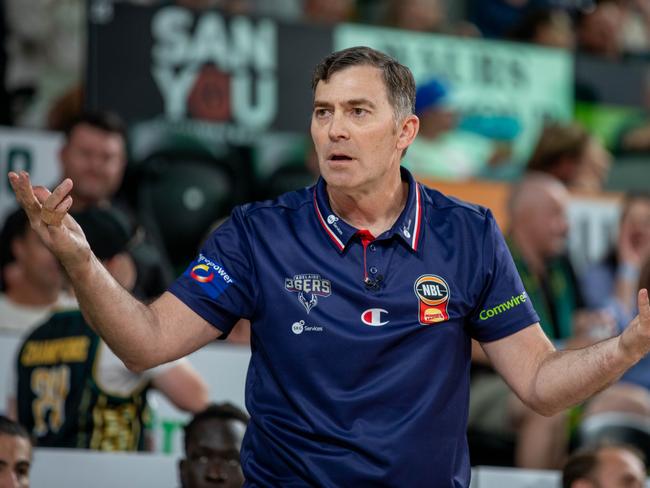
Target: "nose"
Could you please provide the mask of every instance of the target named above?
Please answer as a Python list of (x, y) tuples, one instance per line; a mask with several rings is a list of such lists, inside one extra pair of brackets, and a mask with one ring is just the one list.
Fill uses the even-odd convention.
[(228, 480), (228, 476), (224, 467), (224, 463), (219, 460), (214, 460), (210, 462), (205, 474), (207, 480), (219, 482), (224, 482)]
[(23, 486), (16, 473), (12, 472), (10, 477), (9, 482), (8, 488), (20, 488)]
[(330, 119), (329, 123), (328, 134), (331, 141), (345, 140), (349, 138), (349, 133), (345, 119), (341, 112), (335, 112)]

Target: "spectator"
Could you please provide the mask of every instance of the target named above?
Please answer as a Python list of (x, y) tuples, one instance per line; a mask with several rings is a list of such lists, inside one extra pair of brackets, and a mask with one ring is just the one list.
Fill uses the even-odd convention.
[[(572, 266), (564, 252), (568, 228), (566, 213), (569, 195), (565, 187), (554, 177), (541, 173), (529, 175), (514, 188), (508, 205), (510, 220), (509, 247), (529, 298), (539, 314), (541, 327), (549, 338), (568, 347), (583, 346), (612, 335), (615, 329), (613, 319), (605, 312), (589, 312), (582, 310), (584, 303)], [(517, 466), (536, 469), (558, 469), (561, 465), (568, 450), (568, 412), (562, 412), (551, 417), (545, 417), (534, 412), (515, 397), (497, 376), (485, 374), (472, 381), (472, 394), (470, 408), (470, 425), (487, 432), (514, 433), (516, 438), (515, 462)], [(483, 357), (475, 347), (473, 359), (480, 362)], [(597, 324), (602, 324), (604, 330), (596, 330)]]
[(129, 250), (138, 268), (138, 279), (133, 293), (140, 298), (153, 298), (161, 294), (172, 279), (170, 266), (165, 260), (159, 246), (144, 230), (138, 223), (128, 204), (121, 200), (117, 202), (116, 195), (122, 183), (126, 164), (126, 134), (124, 125), (118, 116), (109, 112), (89, 112), (81, 115), (73, 121), (66, 131), (65, 142), (60, 152), (60, 161), (64, 178), (70, 178), (76, 182), (71, 194), (73, 201), (71, 211), (80, 211), (93, 206), (116, 206), (130, 218), (131, 225), (137, 229), (134, 240), (131, 244)]
[(613, 444), (609, 445), (603, 445), (588, 449), (575, 452), (568, 460), (562, 472), (562, 488), (594, 488), (617, 487), (640, 488), (645, 487), (646, 466), (644, 457), (638, 450), (630, 446)]
[(526, 14), (520, 22), (513, 30), (510, 36), (513, 40), (518, 41), (532, 43), (542, 46), (572, 50), (575, 48), (575, 36), (571, 18), (565, 10), (548, 8), (546, 9), (535, 9)]
[(305, 0), (303, 8), (303, 17), (305, 21), (314, 23), (327, 24), (334, 24), (344, 22), (350, 22), (354, 16), (355, 12), (355, 4), (354, 0)]
[[(56, 314), (30, 334), (20, 347), (17, 360), (17, 377), (16, 398), (10, 400), (9, 409), (34, 435), (39, 446), (54, 447), (76, 447), (103, 450), (143, 450), (145, 446), (143, 434), (147, 392), (150, 386), (157, 389), (180, 409), (196, 413), (204, 408), (208, 399), (207, 386), (186, 360), (179, 360), (140, 374), (131, 373), (88, 325), (79, 310)], [(122, 286), (129, 289), (135, 281), (135, 267), (125, 249), (130, 237), (125, 227), (113, 211), (96, 207), (75, 215), (93, 250), (105, 267)]]
[(26, 214), (21, 208), (9, 215), (4, 224), (0, 236), (0, 329), (25, 333), (37, 324), (41, 323), (56, 309), (74, 307), (76, 302), (62, 291), (63, 281), (63, 273), (56, 259), (42, 242), (40, 238), (31, 228)]
[(585, 53), (606, 58), (612, 60), (617, 60), (622, 57), (624, 48), (623, 41), (623, 13), (620, 7), (616, 2), (609, 0), (597, 2), (593, 10), (584, 11), (579, 14), (576, 21), (576, 29), (578, 49)]
[(415, 114), (420, 118), (420, 130), (416, 139), (410, 147), (404, 161), (405, 166), (418, 175), (450, 180), (467, 179), (484, 171), (488, 166), (502, 164), (509, 154), (509, 147), (507, 143), (502, 144), (477, 132), (467, 130), (459, 126), (460, 115), (449, 105), (449, 87), (441, 80), (433, 78), (419, 85), (416, 94)]
[(623, 26), (621, 29), (623, 49), (628, 53), (647, 55), (650, 50), (650, 3), (646, 0), (615, 0), (621, 10)]
[(213, 404), (194, 416), (192, 420), (185, 428), (184, 444), (186, 457), (179, 462), (179, 470), (182, 488), (200, 488), (214, 486), (222, 486), (226, 488), (242, 487), (244, 480), (239, 459), (241, 444), (248, 421), (248, 416), (240, 409), (230, 404)]
[(392, 27), (408, 30), (439, 33), (446, 31), (448, 27), (447, 22), (447, 12), (443, 1), (439, 0), (407, 0), (403, 1), (395, 0), (388, 0), (386, 16), (386, 24)]
[(582, 277), (581, 281), (587, 305), (591, 308), (608, 308), (616, 318), (619, 327), (623, 328), (636, 309), (637, 287), (641, 265), (650, 254), (650, 193), (637, 193), (628, 195), (624, 200), (616, 246), (610, 252), (602, 262), (587, 268)]
[(27, 432), (22, 426), (6, 417), (0, 415), (0, 486), (4, 488), (29, 488), (30, 484), (29, 477), (32, 458), (32, 446), (31, 441)]
[(85, 42), (85, 2), (81, 0), (68, 0), (61, 2), (53, 2), (49, 0), (4, 0), (8, 34), (6, 43), (8, 58), (6, 82), (7, 88), (14, 93), (22, 92), (31, 94), (22, 107), (15, 107), (14, 121), (17, 125), (40, 128), (44, 127), (50, 102), (82, 80)]
[(597, 192), (602, 190), (608, 175), (612, 157), (599, 141), (588, 133), (583, 127), (575, 123), (569, 124), (553, 123), (545, 126), (527, 166), (527, 171), (537, 171), (551, 174), (571, 189), (589, 192)]

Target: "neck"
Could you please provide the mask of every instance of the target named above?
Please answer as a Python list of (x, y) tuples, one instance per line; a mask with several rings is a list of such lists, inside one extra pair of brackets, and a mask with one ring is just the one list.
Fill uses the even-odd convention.
[(19, 283), (7, 284), (6, 296), (13, 302), (19, 305), (28, 306), (46, 306), (54, 304), (57, 301), (59, 294), (57, 289), (52, 289), (44, 290), (25, 282)]
[(401, 173), (396, 171), (396, 176), (380, 188), (376, 187), (368, 191), (360, 190), (350, 190), (338, 188), (328, 188), (329, 201), (333, 211), (349, 224), (359, 229), (368, 229), (375, 238), (392, 227), (405, 207), (409, 190), (407, 182), (401, 180)]

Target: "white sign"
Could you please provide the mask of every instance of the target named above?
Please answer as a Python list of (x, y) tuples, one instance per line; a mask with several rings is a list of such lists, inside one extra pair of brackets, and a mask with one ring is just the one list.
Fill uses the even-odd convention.
[(34, 184), (51, 187), (61, 179), (61, 171), (58, 157), (58, 153), (63, 141), (63, 137), (61, 133), (17, 129), (6, 127), (0, 127), (0, 223), (4, 221), (5, 216), (17, 206), (15, 198), (7, 177), (7, 172), (24, 170), (28, 171)]

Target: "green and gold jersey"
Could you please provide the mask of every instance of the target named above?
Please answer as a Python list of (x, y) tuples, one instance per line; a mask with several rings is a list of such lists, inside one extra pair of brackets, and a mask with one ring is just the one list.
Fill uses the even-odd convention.
[(56, 313), (45, 323), (34, 330), (23, 343), (17, 357), (17, 409), (20, 423), (32, 431), (39, 447), (58, 447), (85, 448), (109, 451), (125, 451), (140, 450), (144, 449), (143, 421), (146, 405), (146, 395), (149, 384), (145, 382), (127, 393), (121, 394), (107, 391), (98, 379), (98, 368), (100, 351), (104, 346), (100, 338), (88, 325), (80, 312), (76, 310)]

